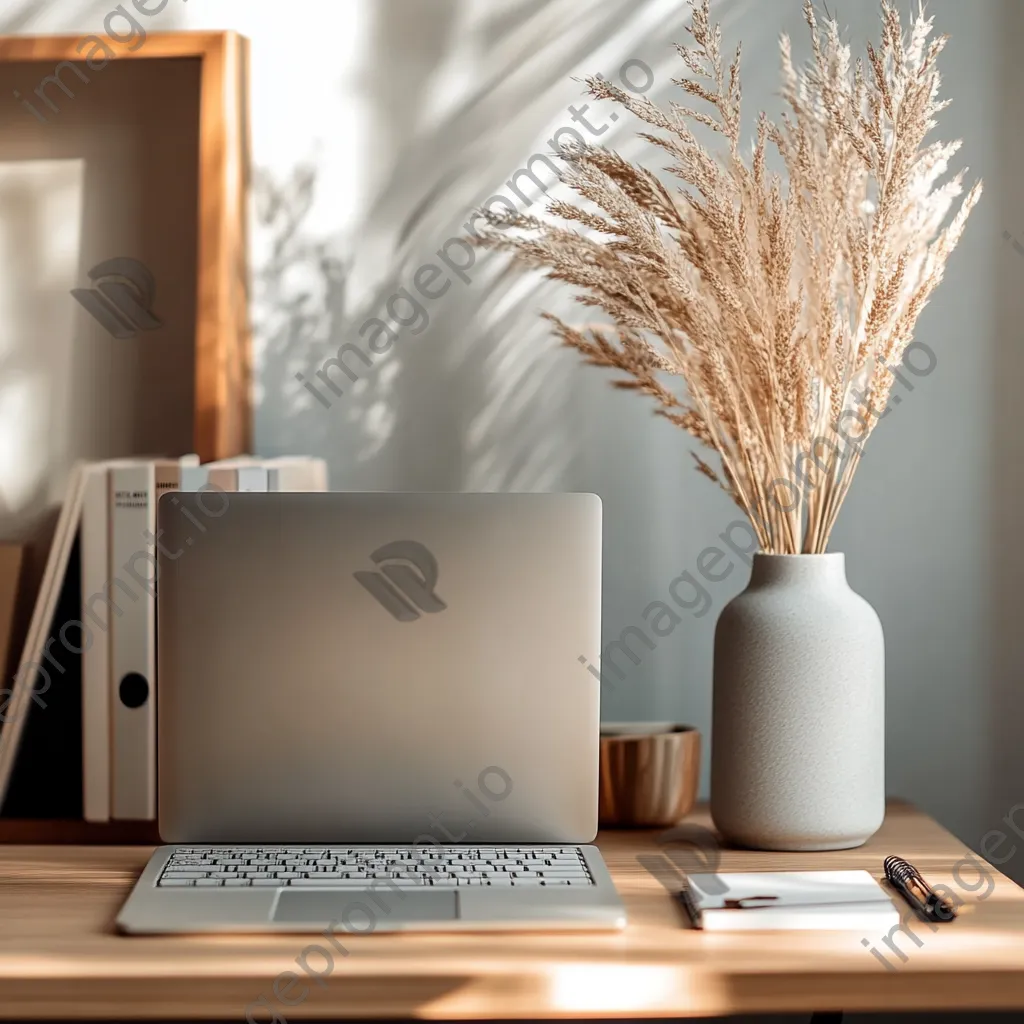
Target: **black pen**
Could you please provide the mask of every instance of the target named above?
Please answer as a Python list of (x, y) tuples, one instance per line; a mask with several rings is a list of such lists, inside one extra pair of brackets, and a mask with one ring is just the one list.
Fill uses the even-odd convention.
[(688, 882), (683, 882), (683, 888), (676, 892), (676, 897), (682, 905), (693, 927), (699, 929), (703, 928), (702, 912), (693, 898)]
[(950, 902), (941, 898), (927, 883), (916, 868), (900, 857), (890, 856), (885, 859), (883, 866), (886, 879), (921, 917), (928, 921), (948, 922), (956, 918), (956, 910)]

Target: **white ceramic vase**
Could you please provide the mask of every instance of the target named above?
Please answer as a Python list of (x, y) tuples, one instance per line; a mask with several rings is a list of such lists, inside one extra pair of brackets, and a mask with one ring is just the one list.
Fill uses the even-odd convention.
[(853, 848), (862, 844), (880, 827), (884, 816), (884, 643), (881, 622), (871, 606), (847, 585), (844, 555), (756, 555), (748, 587), (722, 610), (715, 632), (712, 738), (711, 811), (715, 826), (727, 841), (750, 848), (787, 851), (815, 851)]

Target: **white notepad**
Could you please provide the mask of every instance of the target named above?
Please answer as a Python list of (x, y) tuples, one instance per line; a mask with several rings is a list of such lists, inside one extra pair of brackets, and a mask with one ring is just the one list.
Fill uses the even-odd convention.
[(689, 900), (697, 926), (709, 931), (814, 930), (846, 930), (879, 929), (883, 932), (900, 923), (898, 908), (868, 871), (817, 871), (811, 872), (689, 874)]

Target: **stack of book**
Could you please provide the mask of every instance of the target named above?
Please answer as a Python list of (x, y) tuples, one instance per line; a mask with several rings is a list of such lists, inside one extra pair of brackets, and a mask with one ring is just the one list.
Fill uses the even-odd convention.
[[(158, 533), (156, 510), (158, 497), (166, 491), (327, 491), (326, 463), (305, 456), (264, 459), (241, 457), (201, 465), (195, 455), (177, 459), (130, 459), (77, 464), (71, 475), (18, 668), (0, 703), (0, 809), (7, 816), (38, 816), (25, 811), (25, 801), (46, 803), (37, 772), (29, 762), (48, 763), (80, 743), (82, 773), (78, 804), (81, 815), (89, 822), (154, 820), (156, 813), (156, 656), (155, 613)], [(19, 757), (27, 722), (37, 720), (39, 739)], [(62, 816), (69, 810), (66, 800), (55, 814), (51, 799), (49, 815)], [(69, 736), (69, 719), (79, 735)], [(66, 709), (47, 715), (47, 707)], [(25, 776), (24, 784), (17, 787), (17, 775)]]

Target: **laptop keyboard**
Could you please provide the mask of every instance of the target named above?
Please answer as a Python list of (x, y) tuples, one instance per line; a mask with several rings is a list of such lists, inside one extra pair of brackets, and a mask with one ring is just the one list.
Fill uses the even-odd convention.
[(371, 847), (177, 847), (158, 878), (158, 887), (231, 887), (366, 888), (377, 884), (400, 888), (482, 886), (502, 887), (529, 886), (582, 886), (595, 884), (578, 847), (436, 847), (418, 848), (393, 846)]

